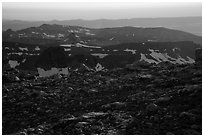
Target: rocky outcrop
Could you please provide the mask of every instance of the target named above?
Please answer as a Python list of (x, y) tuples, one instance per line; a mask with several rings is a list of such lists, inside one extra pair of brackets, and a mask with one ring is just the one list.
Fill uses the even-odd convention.
[(75, 43), (79, 42), (79, 40), (76, 35), (75, 33), (70, 33), (67, 38), (66, 41), (72, 44), (77, 44)]
[(202, 64), (202, 50), (203, 49), (199, 48), (197, 50), (196, 48), (195, 55), (196, 59), (195, 60), (197, 64)]
[(41, 68), (45, 70), (52, 70), (50, 69), (54, 67), (57, 68), (66, 68), (67, 66), (67, 56), (64, 50), (64, 48), (60, 47), (51, 47), (43, 51), (43, 53), (39, 56), (37, 61), (36, 64), (36, 68)]

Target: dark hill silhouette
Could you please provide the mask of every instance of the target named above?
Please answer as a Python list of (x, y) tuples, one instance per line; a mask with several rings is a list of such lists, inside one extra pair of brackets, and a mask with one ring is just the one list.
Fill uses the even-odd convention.
[[(75, 26), (53, 25), (45, 24), (39, 27), (33, 27), (17, 31), (7, 31), (3, 32), (3, 41), (14, 42), (18, 42), (32, 44), (40, 44), (38, 43), (47, 44), (59, 42), (62, 43), (72, 43), (81, 42), (86, 45), (93, 45), (104, 46), (120, 44), (124, 43), (155, 42), (169, 42), (188, 41), (192, 41), (195, 43), (202, 44), (202, 38), (193, 34), (177, 30), (160, 27), (151, 28), (133, 27), (128, 26), (124, 27), (107, 28), (99, 29), (94, 29)], [(11, 35), (8, 33), (11, 32)]]

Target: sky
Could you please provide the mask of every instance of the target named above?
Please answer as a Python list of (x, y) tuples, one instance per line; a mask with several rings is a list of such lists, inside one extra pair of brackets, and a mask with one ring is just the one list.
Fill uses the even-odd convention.
[(147, 2), (149, 3), (126, 3), (122, 2), (108, 3), (81, 3), (83, 2), (78, 3), (74, 3), (68, 2), (70, 3), (50, 2), (45, 3), (39, 2), (29, 2), (25, 3), (19, 2), (13, 3), (15, 2), (2, 2), (2, 19), (17, 20), (39, 21), (46, 20), (62, 20), (83, 19), (87, 20), (104, 19), (124, 19), (137, 18), (154, 17), (152, 18), (159, 17), (175, 17), (198, 16), (202, 16), (202, 6), (201, 2), (193, 3), (185, 2), (177, 3), (179, 2), (170, 3), (152, 2), (154, 3)]

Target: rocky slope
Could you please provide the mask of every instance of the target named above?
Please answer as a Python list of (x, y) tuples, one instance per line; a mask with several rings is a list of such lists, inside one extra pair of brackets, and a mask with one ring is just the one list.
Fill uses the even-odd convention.
[[(84, 134), (88, 135), (92, 134), (109, 135), (142, 135), (151, 134), (158, 135), (165, 134), (170, 135), (174, 134), (179, 135), (202, 135), (202, 54), (201, 45), (193, 43), (201, 40), (200, 37), (181, 32), (177, 32), (163, 28), (134, 28), (130, 27), (99, 29), (91, 29), (73, 26), (48, 25), (45, 24), (39, 27), (34, 27), (18, 31), (9, 30), (3, 33), (2, 54), (2, 71), (2, 128), (3, 134), (21, 134), (51, 135), (55, 134), (66, 135), (74, 134), (79, 135)], [(170, 40), (178, 42), (161, 42)], [(185, 39), (193, 41), (179, 41)], [(134, 41), (139, 39), (139, 43)], [(154, 34), (158, 34), (156, 38)], [(138, 39), (132, 38), (136, 36)]]
[(202, 71), (200, 62), (189, 65), (172, 65), (164, 64), (156, 65), (138, 64), (134, 66), (121, 69), (115, 69), (107, 71), (93, 72), (86, 69), (82, 70), (72, 70), (70, 75), (57, 75), (47, 78), (37, 78), (35, 73), (13, 69), (3, 68), (3, 74), (2, 97), (2, 128), (3, 134), (38, 135), (61, 134), (65, 135), (70, 134), (82, 135), (83, 134), (88, 135), (92, 134), (107, 135), (146, 135), (150, 134), (169, 135), (202, 135)]

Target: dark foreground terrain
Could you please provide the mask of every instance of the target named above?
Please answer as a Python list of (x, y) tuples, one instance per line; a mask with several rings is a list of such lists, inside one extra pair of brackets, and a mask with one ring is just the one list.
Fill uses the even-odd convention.
[(107, 134), (111, 135), (120, 134), (135, 134), (139, 135), (150, 134), (202, 134), (202, 72), (201, 65), (196, 64), (186, 65), (168, 65), (164, 64), (159, 66), (139, 65), (121, 69), (114, 69), (109, 71), (93, 72), (86, 70), (72, 71), (69, 76), (61, 76), (57, 75), (47, 78), (35, 78), (32, 73), (24, 72), (20, 72), (14, 69), (3, 69), (2, 104), (3, 102), (2, 121), (2, 128), (3, 134), (83, 134)]

